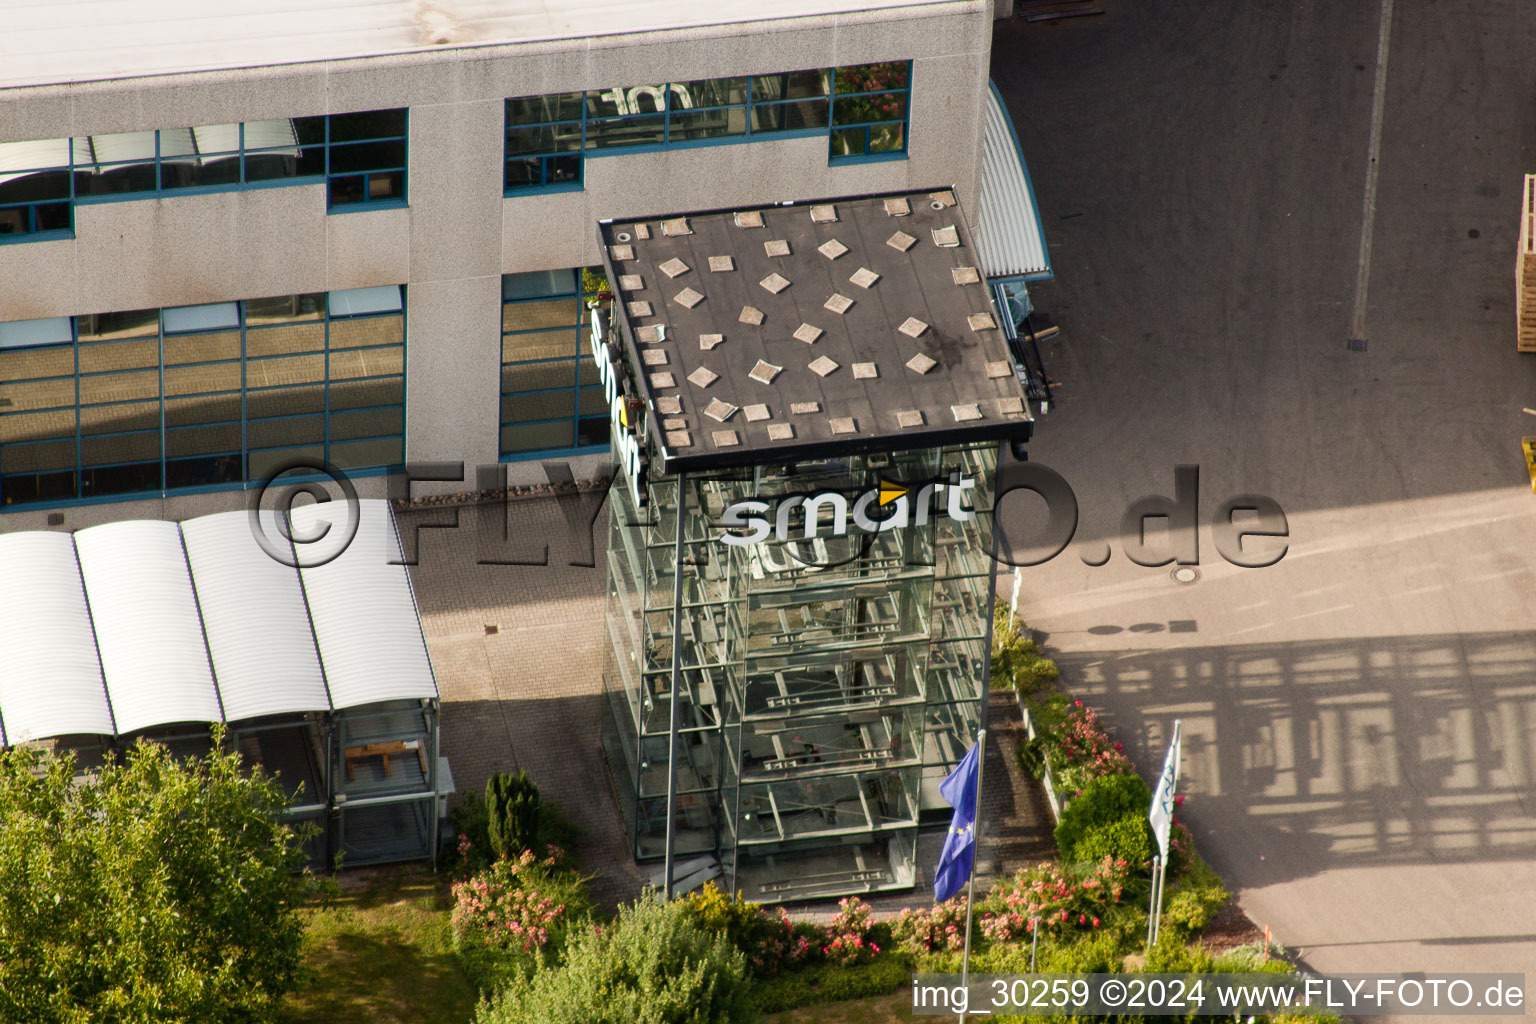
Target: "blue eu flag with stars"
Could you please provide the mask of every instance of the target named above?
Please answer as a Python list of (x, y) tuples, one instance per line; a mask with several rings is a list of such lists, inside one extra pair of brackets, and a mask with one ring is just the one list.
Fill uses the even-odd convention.
[(955, 809), (934, 876), (934, 893), (936, 902), (943, 902), (953, 897), (964, 887), (972, 871), (976, 836), (977, 793), (980, 747), (979, 743), (972, 748), (940, 786), (940, 794)]

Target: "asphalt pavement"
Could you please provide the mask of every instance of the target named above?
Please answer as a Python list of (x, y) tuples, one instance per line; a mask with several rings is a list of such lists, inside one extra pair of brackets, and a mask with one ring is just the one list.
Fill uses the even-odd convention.
[[(1045, 635), (1072, 686), (1101, 705), (1146, 772), (1155, 771), (1174, 718), (1184, 721), (1186, 815), (1202, 848), (1256, 920), (1320, 971), (1526, 971), (1536, 985), (1536, 502), (1518, 442), (1536, 431), (1536, 356), (1516, 354), (1513, 274), (1523, 173), (1536, 171), (1536, 5), (1526, 0), (1341, 0), (1329, 2), (1106, 0), (1106, 15), (1044, 24), (998, 23), (992, 71), (1014, 117), (1036, 190), (1057, 278), (1031, 287), (1033, 302), (1063, 328), (1043, 353), (1052, 376), (1065, 382), (1029, 453), (1067, 479), (1079, 502), (1079, 529), (1064, 553), (1024, 572), (1022, 616)], [(1127, 559), (1121, 516), (1138, 497), (1174, 494), (1174, 466), (1199, 465), (1199, 580), (1188, 584)], [(1237, 568), (1218, 554), (1209, 523), (1225, 498), (1249, 492), (1274, 499), (1289, 520), (1285, 556), (1269, 568)], [(1042, 501), (1023, 493), (1006, 500), (1004, 518), (1016, 553), (1040, 539)], [(1255, 538), (1253, 551), (1276, 553), (1281, 540)]]

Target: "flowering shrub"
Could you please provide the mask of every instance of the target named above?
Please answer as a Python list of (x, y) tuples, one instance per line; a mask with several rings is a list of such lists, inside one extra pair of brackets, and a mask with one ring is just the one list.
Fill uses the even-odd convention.
[(928, 953), (938, 951), (959, 951), (963, 949), (967, 904), (963, 894), (929, 909), (904, 908), (890, 922), (893, 937), (900, 948), (912, 953)]
[(1125, 861), (1107, 858), (1085, 871), (1050, 861), (1018, 872), (1013, 879), (1000, 882), (988, 895), (980, 929), (988, 939), (996, 942), (1020, 939), (1030, 935), (1036, 917), (1043, 933), (1056, 936), (1078, 931), (1092, 931), (1101, 927), (1113, 908), (1120, 905), (1130, 873), (1130, 867)]
[(1108, 775), (1135, 773), (1133, 763), (1123, 754), (1123, 746), (1109, 739), (1095, 710), (1079, 701), (1074, 701), (1061, 726), (1047, 742), (1046, 758), (1064, 795), (1069, 797), (1083, 789), (1092, 779)]
[(551, 962), (573, 924), (591, 912), (580, 878), (561, 868), (562, 853), (551, 845), (547, 858), (537, 860), (532, 851), (496, 862), (488, 869), (452, 886), (454, 904), (450, 918), (453, 945), (468, 970), (485, 989), (503, 980)]
[(770, 977), (789, 967), (803, 963), (812, 958), (821, 943), (814, 925), (795, 925), (783, 907), (769, 909), (743, 899), (739, 894), (733, 899), (725, 895), (711, 882), (689, 895), (686, 901), (686, 917), (701, 930), (725, 935), (732, 945), (743, 952), (753, 975), (763, 978)]
[(871, 919), (871, 907), (856, 897), (849, 896), (839, 902), (839, 912), (826, 929), (827, 942), (822, 951), (829, 961), (847, 966), (869, 960), (880, 953), (880, 947), (870, 939)]

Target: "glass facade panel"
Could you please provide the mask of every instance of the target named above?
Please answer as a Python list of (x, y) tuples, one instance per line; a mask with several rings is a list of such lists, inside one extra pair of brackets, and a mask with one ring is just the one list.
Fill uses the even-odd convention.
[(157, 429), (160, 421), (160, 403), (156, 401), (141, 402), (81, 407), (78, 416), (79, 427), (81, 435), (114, 434), (120, 432)]
[(51, 345), (46, 347), (30, 348), (0, 349), (0, 382), (5, 382), (71, 375), (75, 372), (75, 354), (72, 346)]
[(257, 327), (298, 322), (317, 322), (323, 320), (326, 312), (326, 293), (309, 293), (250, 300), (244, 302), (245, 322), (247, 327)]
[(323, 324), (315, 323), (251, 330), (246, 334), (246, 354), (249, 358), (323, 351), (326, 343), (326, 329)]
[(404, 408), (404, 387), (403, 378), (377, 378), (365, 380), (351, 380), (336, 382), (329, 387), (329, 404), (332, 411), (365, 407), (394, 406)]
[(14, 444), (20, 442), (35, 441), (52, 438), (73, 438), (76, 430), (76, 411), (71, 408), (28, 414), (12, 414), (0, 419), (0, 443)]
[[(325, 294), (285, 296), (173, 309), (94, 314), (60, 320), (72, 340), (60, 345), (40, 331), (0, 333), (13, 341), (0, 351), (0, 435), (0, 506), (77, 500), (196, 487), (239, 486), (300, 453), (362, 471), (397, 466), (403, 456), (404, 396), (404, 317), (400, 288), (370, 290), (393, 296), (385, 313), (327, 316), (326, 308), (363, 308), (365, 296), (348, 292), (332, 303)], [(45, 344), (22, 344), (34, 335)]]
[(76, 382), (73, 376), (66, 378), (59, 378), (23, 382), (0, 379), (0, 395), (10, 399), (9, 415), (16, 415), (25, 412), (67, 406), (73, 407), (76, 400)]
[(208, 334), (184, 335), (165, 338), (164, 358), (167, 365), (176, 365), (233, 360), (238, 361), (241, 356), (241, 331), (237, 330)]
[(834, 77), (832, 112), (831, 154), (833, 159), (899, 153), (905, 153), (911, 66), (910, 62), (889, 62), (838, 68)]
[(404, 369), (403, 348), (397, 345), (378, 348), (339, 350), (333, 349), (330, 356), (330, 376), (332, 380), (392, 375), (397, 376), (402, 374)]
[(502, 362), (520, 362), (572, 357), (577, 354), (581, 336), (576, 329), (559, 331), (534, 331), (517, 334), (508, 334), (503, 336)]
[(586, 303), (606, 285), (597, 269), (582, 270), (578, 268), (507, 275), (503, 278), (501, 397), (501, 455), (505, 459), (558, 451), (599, 447), (607, 442), (606, 428), (578, 427), (577, 417), (594, 409), (592, 402), (577, 390), (582, 377), (577, 358), (586, 342), (582, 329), (590, 317)]
[(500, 432), (500, 440), (503, 453), (512, 452), (562, 449), (572, 446), (572, 427), (569, 421), (503, 426)]

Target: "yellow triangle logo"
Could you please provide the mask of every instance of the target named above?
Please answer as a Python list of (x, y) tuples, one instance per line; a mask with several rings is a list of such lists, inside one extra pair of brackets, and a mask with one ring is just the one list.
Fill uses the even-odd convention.
[(908, 489), (906, 485), (885, 480), (881, 480), (879, 486), (879, 504), (886, 505), (898, 499), (906, 496)]

